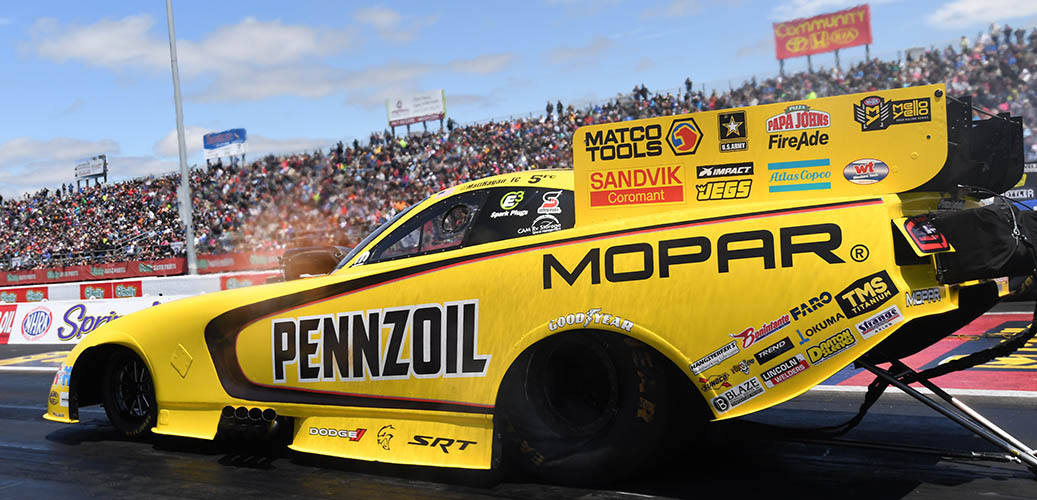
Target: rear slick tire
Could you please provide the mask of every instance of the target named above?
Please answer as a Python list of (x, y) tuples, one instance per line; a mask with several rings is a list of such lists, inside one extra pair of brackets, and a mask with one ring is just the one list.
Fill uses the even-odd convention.
[(667, 360), (648, 346), (636, 340), (612, 333), (582, 331), (563, 334), (542, 341), (521, 355), (505, 377), (498, 405), (504, 455), (506, 461), (538, 479), (554, 483), (577, 485), (600, 485), (630, 476), (651, 463), (663, 446), (667, 421), (673, 410), (664, 376)]
[(119, 433), (127, 437), (135, 438), (148, 434), (156, 421), (157, 409), (152, 378), (146, 364), (135, 354), (126, 350), (121, 350), (114, 353), (109, 359), (104, 372), (102, 383), (102, 402), (108, 418)]

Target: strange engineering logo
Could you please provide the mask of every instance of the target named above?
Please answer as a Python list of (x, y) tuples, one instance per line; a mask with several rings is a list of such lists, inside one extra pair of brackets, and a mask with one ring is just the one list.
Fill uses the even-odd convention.
[(675, 120), (672, 123), (668, 135), (668, 142), (672, 150), (675, 155), (694, 155), (702, 141), (703, 135), (702, 131), (693, 118), (689, 117), (688, 118)]

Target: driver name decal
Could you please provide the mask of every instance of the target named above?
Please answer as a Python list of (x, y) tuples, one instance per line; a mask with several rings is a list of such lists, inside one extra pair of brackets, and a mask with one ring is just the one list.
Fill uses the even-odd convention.
[(478, 354), (478, 299), (457, 302), (437, 303), (320, 315), (273, 319), (272, 324), (272, 370), (274, 383), (287, 383), (291, 377), (302, 383), (346, 381), (420, 379), (425, 378), (486, 376), (491, 354)]

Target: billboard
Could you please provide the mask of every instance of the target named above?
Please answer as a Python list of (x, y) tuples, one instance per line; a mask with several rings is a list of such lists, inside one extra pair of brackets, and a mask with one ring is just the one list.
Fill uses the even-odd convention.
[(388, 123), (392, 127), (445, 118), (445, 92), (442, 89), (387, 99), (386, 104)]
[(777, 59), (785, 59), (833, 51), (838, 49), (868, 44), (872, 43), (869, 6), (865, 4), (835, 12), (823, 14), (809, 18), (804, 18), (773, 24)]
[(83, 159), (76, 160), (75, 165), (75, 175), (76, 179), (80, 179), (101, 176), (105, 174), (107, 162), (106, 155), (102, 154)]
[(222, 157), (238, 156), (246, 154), (246, 129), (242, 128), (237, 128), (214, 133), (205, 134), (203, 138), (204, 156), (206, 160), (214, 159)]

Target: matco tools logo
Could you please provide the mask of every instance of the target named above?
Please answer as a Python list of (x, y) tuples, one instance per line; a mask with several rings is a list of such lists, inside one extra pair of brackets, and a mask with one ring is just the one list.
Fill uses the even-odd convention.
[(892, 125), (920, 122), (927, 122), (931, 120), (931, 110), (929, 97), (892, 101), (887, 101), (879, 96), (870, 96), (861, 100), (859, 104), (854, 104), (854, 120), (861, 124), (861, 131), (883, 130)]
[(665, 203), (679, 203), (684, 201), (684, 188), (685, 176), (683, 166), (678, 165), (648, 168), (629, 168), (605, 171), (595, 171), (590, 174), (590, 206), (595, 207), (643, 205)]
[(697, 150), (699, 145), (702, 141), (703, 135), (702, 131), (693, 118), (689, 117), (688, 118), (675, 120), (672, 123), (667, 136), (669, 145), (674, 154), (679, 156), (684, 155), (693, 155)]
[(589, 154), (592, 162), (660, 156), (662, 152), (661, 138), (662, 133), (660, 124), (653, 125), (612, 128), (585, 133), (585, 149)]

